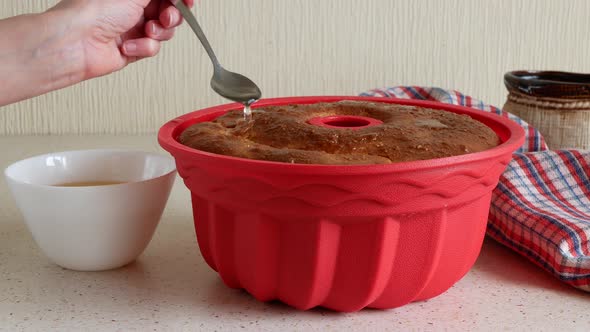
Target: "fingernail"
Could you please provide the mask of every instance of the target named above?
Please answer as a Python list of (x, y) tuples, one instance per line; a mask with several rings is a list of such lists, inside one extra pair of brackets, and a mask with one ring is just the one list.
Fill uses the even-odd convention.
[(175, 20), (175, 16), (174, 12), (170, 11), (169, 10), (168, 16), (169, 20), (169, 24), (172, 25), (173, 25), (177, 22)]
[(132, 41), (129, 41), (124, 44), (124, 46), (125, 52), (129, 54), (137, 50), (137, 45), (136, 43)]
[(154, 35), (159, 35), (161, 31), (161, 29), (156, 24), (152, 24), (151, 27), (151, 33)]

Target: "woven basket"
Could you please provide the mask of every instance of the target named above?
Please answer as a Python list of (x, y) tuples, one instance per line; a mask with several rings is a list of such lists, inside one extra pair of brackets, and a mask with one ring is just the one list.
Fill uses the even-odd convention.
[(544, 137), (550, 149), (565, 149), (569, 148), (590, 149), (590, 75), (560, 72), (546, 72), (517, 71), (507, 73), (504, 78), (509, 93), (503, 110), (521, 118), (539, 130)]

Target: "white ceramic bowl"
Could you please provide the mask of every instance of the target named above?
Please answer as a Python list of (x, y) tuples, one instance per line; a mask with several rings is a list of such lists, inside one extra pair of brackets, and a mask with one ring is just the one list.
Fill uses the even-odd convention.
[[(134, 261), (143, 251), (151, 240), (164, 209), (174, 182), (176, 172), (174, 160), (166, 156), (138, 151), (108, 149), (60, 152), (37, 156), (14, 163), (5, 170), (5, 175), (14, 198), (35, 241), (45, 254), (58, 265), (68, 269), (83, 271), (96, 271), (117, 268)], [(77, 187), (61, 187), (56, 185), (75, 182), (92, 182), (96, 181), (125, 182), (112, 185)]]

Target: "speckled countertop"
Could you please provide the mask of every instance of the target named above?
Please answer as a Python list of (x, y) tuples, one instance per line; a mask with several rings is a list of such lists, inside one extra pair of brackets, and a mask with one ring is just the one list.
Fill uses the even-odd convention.
[[(84, 273), (65, 270), (49, 262), (36, 247), (14, 204), (3, 180), (0, 190), (0, 330), (5, 331), (85, 331), (94, 330), (117, 331), (371, 331), (397, 330), (454, 331), (491, 331), (506, 330), (529, 331), (586, 331), (590, 329), (590, 295), (563, 285), (535, 266), (490, 240), (486, 240), (479, 259), (471, 271), (451, 289), (437, 298), (388, 311), (366, 310), (351, 314), (341, 314), (321, 309), (299, 312), (279, 303), (260, 303), (244, 292), (227, 288), (201, 258), (195, 239), (188, 191), (178, 179), (164, 215), (150, 246), (136, 262), (118, 270), (95, 273)], [(17, 160), (45, 152), (84, 148), (111, 147), (137, 148), (150, 151), (161, 151), (153, 136), (117, 137), (88, 136), (84, 137), (0, 137), (0, 166), (4, 167)]]

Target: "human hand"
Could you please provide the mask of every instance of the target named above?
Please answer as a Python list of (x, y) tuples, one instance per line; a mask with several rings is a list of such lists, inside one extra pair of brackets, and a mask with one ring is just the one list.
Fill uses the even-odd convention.
[[(171, 39), (174, 34), (174, 28), (181, 24), (182, 17), (177, 9), (167, 0), (62, 0), (49, 11), (64, 14), (62, 18), (64, 25), (62, 29), (69, 35), (69, 42), (77, 45), (71, 45), (70, 49), (81, 49), (83, 53), (84, 69), (84, 80), (105, 75), (120, 70), (130, 63), (143, 58), (154, 56), (159, 52), (161, 42)], [(193, 6), (194, 0), (183, 0), (189, 7)]]

